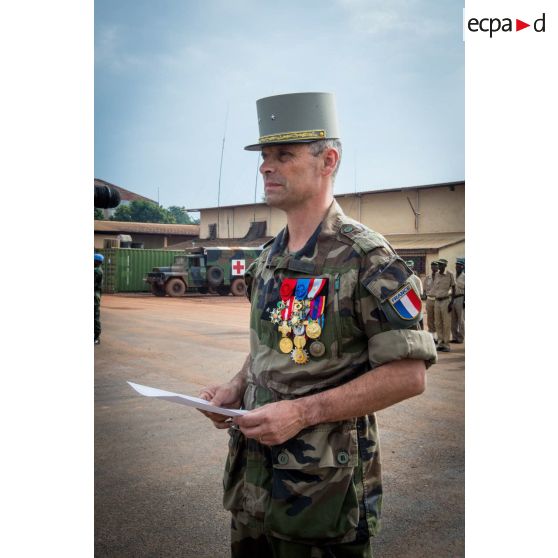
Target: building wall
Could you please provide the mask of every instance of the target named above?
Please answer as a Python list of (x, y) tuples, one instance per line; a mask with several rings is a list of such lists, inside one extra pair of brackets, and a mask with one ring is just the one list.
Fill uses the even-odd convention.
[[(137, 243), (144, 243), (144, 249), (155, 249), (167, 247), (196, 238), (188, 235), (166, 235), (166, 242), (165, 239), (165, 235), (131, 233), (132, 242)], [(94, 245), (95, 249), (100, 249), (104, 247), (104, 238), (110, 238), (117, 239), (120, 233), (94, 233)]]
[[(440, 187), (377, 193), (357, 194), (336, 198), (346, 214), (383, 234), (465, 232), (465, 189), (464, 185), (452, 187)], [(262, 204), (223, 208), (219, 210), (219, 231), (218, 238), (241, 238), (247, 234), (251, 221), (267, 221), (267, 235), (274, 236), (286, 225), (285, 213), (280, 210)], [(217, 222), (217, 208), (200, 210), (200, 238), (209, 238), (209, 225)], [(408, 200), (419, 215), (416, 219)]]
[(439, 249), (439, 253), (436, 259), (445, 258), (448, 262), (448, 269), (455, 274), (455, 263), (457, 257), (465, 257), (465, 242), (460, 242), (460, 243), (450, 246)]

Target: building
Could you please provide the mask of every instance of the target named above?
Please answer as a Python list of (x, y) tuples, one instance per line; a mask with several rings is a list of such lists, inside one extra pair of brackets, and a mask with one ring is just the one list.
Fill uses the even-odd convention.
[[(452, 270), (455, 258), (465, 256), (465, 181), (387, 189), (336, 195), (336, 199), (346, 214), (384, 235), (398, 253), (406, 259), (414, 259), (416, 271), (421, 275), (429, 270), (431, 261), (442, 257), (447, 259)], [(200, 243), (211, 241), (238, 242), (243, 239), (254, 240), (255, 232), (262, 242), (276, 235), (287, 224), (284, 211), (269, 207), (264, 203), (195, 209), (189, 211), (200, 211)]]
[[(110, 183), (104, 180), (95, 178), (94, 181), (94, 186), (107, 186), (119, 192), (121, 201), (119, 205), (127, 205), (136, 200), (142, 201), (146, 201), (158, 205), (156, 201), (132, 192), (121, 187)], [(113, 215), (117, 208), (109, 208), (107, 209), (100, 209), (103, 213), (104, 219), (109, 219)]]
[(144, 223), (94, 220), (94, 243), (95, 249), (114, 247), (126, 247), (151, 249), (174, 248), (175, 244), (190, 242), (199, 238), (199, 225)]

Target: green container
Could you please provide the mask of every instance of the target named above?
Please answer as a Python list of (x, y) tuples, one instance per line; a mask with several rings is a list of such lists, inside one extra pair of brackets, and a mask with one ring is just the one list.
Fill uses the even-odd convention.
[(104, 255), (103, 269), (104, 273), (102, 289), (104, 293), (133, 292), (150, 292), (150, 285), (144, 282), (144, 278), (153, 268), (172, 265), (175, 256), (184, 254), (185, 250), (137, 249), (133, 248), (121, 248), (117, 249), (99, 249), (95, 251)]

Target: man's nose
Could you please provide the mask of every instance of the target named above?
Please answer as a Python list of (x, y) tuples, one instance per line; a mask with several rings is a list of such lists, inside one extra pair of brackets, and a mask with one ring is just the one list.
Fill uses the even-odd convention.
[(260, 172), (263, 176), (263, 174), (268, 174), (273, 172), (274, 168), (271, 161), (267, 157), (262, 163), (260, 166)]

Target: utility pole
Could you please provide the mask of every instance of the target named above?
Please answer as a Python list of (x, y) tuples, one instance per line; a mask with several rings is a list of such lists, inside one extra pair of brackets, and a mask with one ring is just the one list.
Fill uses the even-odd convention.
[(217, 218), (217, 238), (221, 237), (219, 233), (220, 223), (220, 204), (221, 182), (222, 172), (223, 158), (225, 142), (227, 125), (229, 109), (229, 105), (227, 103), (227, 107), (225, 121), (224, 132), (222, 142), (220, 166), (218, 184), (218, 194), (217, 207), (218, 211)]

